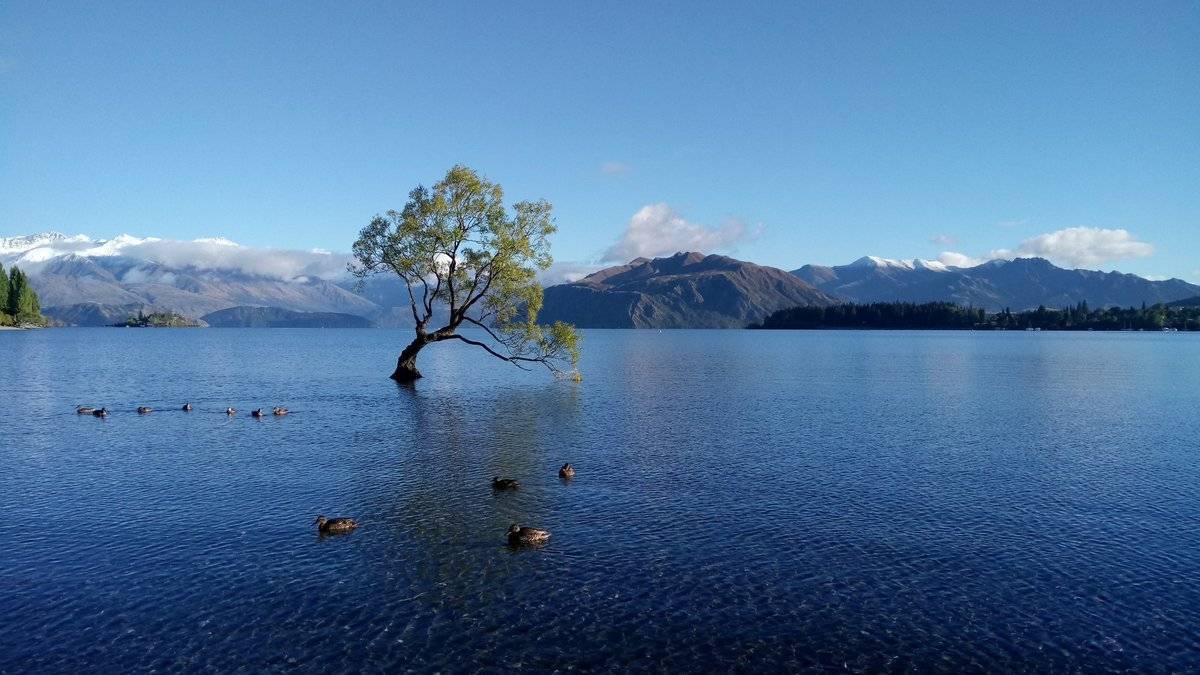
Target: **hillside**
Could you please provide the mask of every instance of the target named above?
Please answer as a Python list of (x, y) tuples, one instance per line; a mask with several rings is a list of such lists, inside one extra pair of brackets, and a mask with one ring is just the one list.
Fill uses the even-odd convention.
[(598, 271), (575, 283), (556, 285), (545, 289), (545, 303), (538, 320), (547, 323), (560, 320), (585, 328), (719, 328), (740, 327), (763, 318), (775, 310), (799, 305), (830, 304), (834, 299), (785, 271), (733, 259), (725, 256), (696, 253), (679, 253), (670, 257), (652, 259), (638, 258), (627, 264)]
[(216, 311), (201, 317), (204, 322), (214, 328), (237, 327), (278, 328), (372, 328), (375, 324), (363, 317), (349, 314), (326, 312), (299, 312), (277, 307), (240, 306)]

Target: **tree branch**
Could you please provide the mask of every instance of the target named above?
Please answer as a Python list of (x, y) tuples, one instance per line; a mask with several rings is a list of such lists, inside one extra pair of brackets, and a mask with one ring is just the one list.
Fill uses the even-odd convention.
[(436, 338), (437, 340), (456, 339), (468, 344), (482, 348), (490, 354), (497, 358), (510, 363), (523, 370), (530, 370), (522, 365), (522, 363), (539, 363), (545, 366), (549, 370), (553, 372), (556, 370), (546, 357), (524, 357), (500, 354), (485, 343), (467, 338), (458, 334), (452, 333)]

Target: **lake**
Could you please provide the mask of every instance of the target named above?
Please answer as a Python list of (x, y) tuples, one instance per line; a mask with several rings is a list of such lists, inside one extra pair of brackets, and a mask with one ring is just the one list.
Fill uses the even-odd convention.
[[(382, 330), (66, 329), (0, 333), (0, 508), (6, 521), (0, 560), (0, 672), (307, 671), (534, 669), (709, 671), (799, 670), (1046, 671), (1197, 670), (1200, 652), (1200, 338), (1188, 334), (706, 331), (585, 331), (582, 384), (524, 372), (460, 344), (433, 345), (420, 356), (425, 379), (408, 388), (386, 379), (409, 333)], [(553, 538), (541, 549), (509, 550), (504, 534), (511, 522), (550, 530)], [(357, 517), (363, 526), (347, 536), (320, 538), (312, 522), (317, 514)], [(287, 418), (250, 419), (251, 407), (289, 406)], [(518, 492), (492, 493), (494, 474), (522, 481)], [(74, 414), (77, 403), (108, 406), (108, 420)], [(555, 472), (568, 460), (579, 473), (567, 484)]]

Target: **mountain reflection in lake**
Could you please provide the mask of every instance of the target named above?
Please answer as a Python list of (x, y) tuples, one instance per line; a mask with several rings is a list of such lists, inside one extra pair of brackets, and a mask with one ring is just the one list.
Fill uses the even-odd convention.
[[(250, 330), (132, 331), (80, 329), (0, 333), (0, 505), (9, 525), (0, 558), (0, 671), (303, 670), (355, 672), (370, 669), (460, 670), (481, 667), (697, 670), (1188, 670), (1200, 661), (1200, 541), (1196, 439), (1200, 437), (1200, 344), (1191, 335), (677, 331), (586, 331), (581, 384), (523, 372), (459, 345), (437, 345), (421, 354), (426, 380), (402, 387), (385, 378), (406, 335), (393, 331)], [(504, 531), (513, 523), (550, 530), (549, 545), (528, 551), (507, 548)], [(317, 537), (316, 514), (358, 517), (360, 529), (345, 536)], [(254, 421), (249, 410), (287, 405), (291, 416)], [(108, 420), (74, 415), (76, 404), (108, 406)], [(520, 491), (492, 492), (494, 475), (517, 478)], [(569, 460), (579, 473), (568, 483), (556, 473)]]

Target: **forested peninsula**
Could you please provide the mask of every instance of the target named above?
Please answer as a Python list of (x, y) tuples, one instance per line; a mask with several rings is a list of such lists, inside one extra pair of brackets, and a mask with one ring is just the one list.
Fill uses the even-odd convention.
[(1090, 309), (1085, 301), (1073, 307), (1058, 309), (1040, 307), (1035, 310), (1013, 312), (1007, 309), (996, 313), (988, 313), (981, 308), (965, 307), (949, 302), (844, 304), (828, 306), (803, 306), (774, 312), (761, 322), (749, 325), (750, 329), (843, 329), (956, 330), (1179, 331), (1200, 331), (1200, 306), (1175, 306), (1160, 304), (1138, 308), (1116, 308)]

